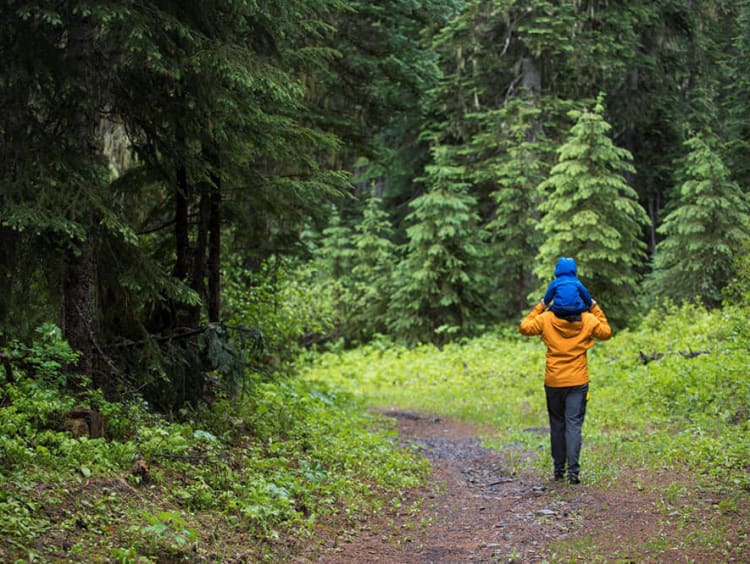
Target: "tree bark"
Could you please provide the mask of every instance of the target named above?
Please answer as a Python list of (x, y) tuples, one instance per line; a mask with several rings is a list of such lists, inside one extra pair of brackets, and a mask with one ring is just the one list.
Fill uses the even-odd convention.
[(521, 58), (521, 72), (522, 76), (521, 81), (521, 87), (525, 89), (534, 96), (538, 96), (540, 94), (542, 85), (542, 78), (537, 61), (528, 55)]
[[(199, 204), (198, 227), (193, 255), (193, 267), (191, 279), (191, 287), (200, 297), (205, 304), (207, 294), (205, 281), (207, 268), (207, 253), (210, 219), (210, 208), (211, 188), (209, 182), (203, 181), (199, 184), (200, 197)], [(189, 316), (189, 326), (195, 328), (200, 325), (201, 306), (197, 305), (191, 309)]]
[[(63, 276), (63, 333), (70, 346), (81, 354), (74, 369), (78, 372), (93, 378), (95, 347), (94, 339), (97, 327), (96, 318), (96, 263), (94, 243), (94, 226), (96, 222), (93, 212), (85, 208), (77, 211), (75, 219), (85, 232), (83, 241), (78, 242), (73, 240), (67, 242), (65, 270)], [(87, 96), (85, 102), (75, 102), (71, 105), (70, 134), (81, 171), (94, 166), (100, 157), (100, 144), (97, 135), (98, 116), (103, 97), (101, 86), (89, 59), (91, 53), (95, 52), (95, 32), (89, 18), (72, 16), (65, 58), (69, 60), (70, 66), (79, 73), (78, 78), (85, 87)], [(87, 182), (95, 182), (93, 175), (84, 174)]]
[(90, 232), (86, 239), (80, 243), (78, 254), (68, 250), (63, 286), (63, 330), (65, 337), (72, 349), (81, 353), (78, 362), (74, 368), (77, 372), (92, 377), (93, 372), (95, 348), (94, 339), (96, 324), (95, 290), (96, 272), (93, 241)]
[(210, 238), (209, 240), (208, 273), (208, 321), (216, 323), (220, 321), (221, 305), (221, 280), (220, 276), (221, 262), (221, 180), (217, 174), (213, 174), (210, 194), (209, 227)]
[[(6, 329), (11, 307), (11, 303), (13, 292), (13, 275), (16, 270), (16, 266), (18, 258), (16, 252), (18, 238), (16, 232), (9, 228), (0, 226), (0, 328)], [(5, 335), (0, 332), (0, 345), (4, 344)]]
[[(172, 274), (176, 278), (182, 281), (187, 279), (189, 268), (189, 208), (190, 188), (187, 177), (187, 171), (184, 162), (178, 162), (176, 172), (175, 201), (175, 225), (174, 229), (176, 258)], [(185, 135), (182, 125), (178, 119), (176, 125), (176, 131), (175, 138), (178, 151), (183, 151), (185, 147)]]

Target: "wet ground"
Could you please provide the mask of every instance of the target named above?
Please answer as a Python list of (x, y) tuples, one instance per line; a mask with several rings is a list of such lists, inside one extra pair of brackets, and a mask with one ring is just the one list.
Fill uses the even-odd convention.
[(432, 463), (433, 471), (426, 490), (414, 493), (425, 496), (419, 514), (414, 514), (406, 503), (403, 512), (384, 515), (381, 523), (369, 522), (349, 537), (335, 539), (320, 558), (321, 562), (455, 563), (466, 562), (532, 562), (542, 560), (544, 549), (551, 541), (562, 537), (579, 526), (580, 520), (578, 513), (585, 499), (559, 499), (554, 493), (555, 489), (566, 490), (574, 487), (516, 473), (511, 458), (524, 455), (518, 452), (510, 454), (482, 447), (477, 427), (410, 412), (386, 410), (385, 414), (396, 419), (401, 440), (418, 448)]
[[(352, 523), (324, 525), (297, 562), (419, 564), (578, 562), (656, 563), (687, 562), (750, 562), (750, 513), (746, 496), (738, 497), (699, 487), (691, 474), (667, 468), (655, 471), (625, 471), (612, 487), (602, 488), (585, 483), (574, 485), (553, 482), (550, 476), (541, 476), (516, 463), (520, 457), (535, 455), (510, 446), (505, 452), (482, 447), (479, 437), (489, 435), (489, 430), (425, 414), (386, 409), (385, 414), (395, 419), (403, 446), (420, 450), (432, 463), (432, 471), (427, 486), (406, 493), (399, 503)], [(546, 435), (548, 429), (534, 428), (526, 431)]]

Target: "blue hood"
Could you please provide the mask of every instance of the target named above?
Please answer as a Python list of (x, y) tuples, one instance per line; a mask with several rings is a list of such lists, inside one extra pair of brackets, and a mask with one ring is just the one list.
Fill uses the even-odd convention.
[(555, 268), (554, 273), (555, 277), (566, 276), (576, 276), (576, 263), (574, 259), (566, 257), (561, 257), (558, 261)]

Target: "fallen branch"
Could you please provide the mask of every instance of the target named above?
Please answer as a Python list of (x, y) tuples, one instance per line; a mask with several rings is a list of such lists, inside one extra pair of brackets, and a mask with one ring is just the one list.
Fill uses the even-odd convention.
[(688, 351), (679, 351), (679, 354), (686, 358), (693, 358), (701, 355), (708, 354), (709, 354), (710, 350), (702, 350), (694, 351), (690, 350)]
[[(647, 364), (650, 362), (661, 359), (665, 356), (665, 353), (653, 352), (649, 354), (645, 354), (641, 351), (639, 351), (639, 359), (642, 364)], [(685, 358), (694, 358), (701, 355), (709, 354), (711, 350), (701, 350), (693, 351), (691, 348), (687, 351), (679, 351), (676, 353)]]

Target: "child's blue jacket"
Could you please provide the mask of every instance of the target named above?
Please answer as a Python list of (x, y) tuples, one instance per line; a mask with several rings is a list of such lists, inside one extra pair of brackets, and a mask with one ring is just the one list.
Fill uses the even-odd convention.
[(549, 304), (553, 302), (550, 308), (553, 312), (564, 315), (577, 314), (589, 309), (592, 304), (592, 299), (588, 289), (576, 278), (576, 264), (573, 258), (562, 257), (557, 262), (554, 273), (556, 278), (548, 287), (544, 297), (544, 303)]

